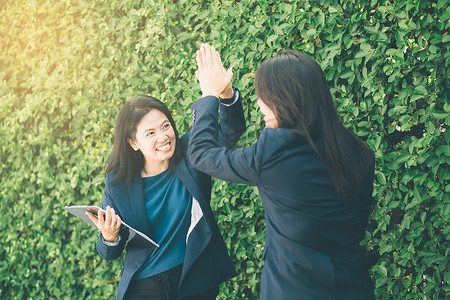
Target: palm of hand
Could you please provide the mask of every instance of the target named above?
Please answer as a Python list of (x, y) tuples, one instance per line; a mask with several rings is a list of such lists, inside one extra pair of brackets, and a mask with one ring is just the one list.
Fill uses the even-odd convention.
[(232, 72), (231, 68), (225, 70), (221, 61), (220, 56), (216, 50), (212, 47), (206, 44), (202, 44), (200, 50), (197, 51), (197, 59), (198, 70), (196, 73), (197, 78), (199, 81), (203, 96), (207, 96), (209, 95), (217, 97), (226, 89), (231, 88), (231, 84)]

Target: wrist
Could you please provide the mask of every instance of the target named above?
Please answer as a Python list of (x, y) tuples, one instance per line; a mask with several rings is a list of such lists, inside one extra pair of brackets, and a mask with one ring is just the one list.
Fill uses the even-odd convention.
[(212, 96), (216, 98), (219, 98), (219, 95), (217, 93), (205, 92), (203, 93), (202, 94), (202, 98), (209, 96)]
[(219, 99), (220, 103), (226, 105), (226, 106), (230, 106), (236, 102), (239, 98), (240, 97), (240, 93), (238, 89), (234, 87), (231, 88), (233, 92), (229, 98), (225, 99), (220, 97)]
[(222, 100), (229, 100), (233, 98), (235, 93), (233, 88), (231, 84), (229, 85), (228, 85), (226, 89), (219, 95), (219, 98)]
[(113, 236), (107, 236), (103, 235), (103, 240), (106, 242), (110, 243), (114, 243), (118, 241), (119, 239), (119, 235)]
[(113, 242), (109, 242), (104, 239), (103, 236), (103, 234), (101, 237), (102, 243), (106, 245), (107, 246), (114, 247), (118, 245), (119, 245), (119, 243), (121, 239), (120, 234), (118, 237), (117, 241)]

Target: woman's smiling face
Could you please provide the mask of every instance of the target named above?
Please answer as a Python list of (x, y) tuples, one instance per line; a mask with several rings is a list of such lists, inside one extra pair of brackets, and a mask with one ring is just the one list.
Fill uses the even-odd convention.
[(156, 109), (151, 109), (141, 120), (138, 124), (136, 130), (135, 140), (133, 142), (130, 138), (128, 141), (131, 146), (135, 151), (140, 150), (144, 156), (146, 166), (152, 165), (156, 166), (166, 165), (168, 168), (169, 160), (174, 155), (176, 140), (174, 130), (170, 122), (164, 113)]

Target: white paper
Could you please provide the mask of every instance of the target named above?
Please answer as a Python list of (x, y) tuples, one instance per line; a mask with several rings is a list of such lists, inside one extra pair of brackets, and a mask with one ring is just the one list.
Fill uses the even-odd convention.
[[(82, 206), (65, 206), (64, 209), (97, 229), (99, 229), (97, 227), (90, 219), (85, 213), (87, 212), (85, 211), (96, 211), (101, 210), (106, 213), (103, 209), (97, 206), (86, 206), (80, 205)], [(126, 224), (122, 219), (121, 224), (129, 228), (129, 236), (128, 241), (134, 238), (136, 234), (138, 235), (149, 242), (153, 245), (159, 248), (159, 245), (146, 235), (143, 233), (133, 228), (127, 224)]]

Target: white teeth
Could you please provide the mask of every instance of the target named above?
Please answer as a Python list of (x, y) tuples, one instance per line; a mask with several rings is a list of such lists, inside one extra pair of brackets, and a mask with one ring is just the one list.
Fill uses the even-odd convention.
[(167, 150), (170, 146), (170, 144), (167, 144), (165, 145), (158, 148), (157, 147), (157, 151), (163, 151)]

